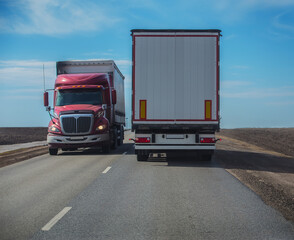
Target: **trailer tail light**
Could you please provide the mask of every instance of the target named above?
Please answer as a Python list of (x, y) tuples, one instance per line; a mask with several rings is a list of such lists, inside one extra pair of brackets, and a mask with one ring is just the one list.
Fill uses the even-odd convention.
[(135, 139), (135, 143), (150, 143), (150, 137), (138, 137), (136, 138)]
[(140, 119), (141, 119), (145, 120), (146, 118), (147, 107), (146, 106), (146, 100), (140, 100)]
[(211, 117), (212, 113), (211, 115), (212, 111), (212, 107), (211, 104), (212, 106), (212, 101), (210, 100), (205, 100), (205, 120), (211, 120), (212, 116)]
[(216, 142), (215, 138), (211, 138), (205, 137), (207, 138), (200, 138), (200, 143), (215, 143)]

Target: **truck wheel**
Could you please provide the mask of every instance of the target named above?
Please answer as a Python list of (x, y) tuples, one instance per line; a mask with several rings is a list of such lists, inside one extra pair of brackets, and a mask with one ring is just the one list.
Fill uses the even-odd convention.
[(102, 152), (105, 153), (109, 153), (110, 151), (110, 145), (108, 141), (106, 144), (105, 142), (102, 146)]
[(117, 129), (114, 129), (112, 136), (113, 138), (113, 142), (111, 147), (112, 149), (116, 149), (118, 144), (116, 143), (118, 143), (117, 136)]
[(123, 126), (120, 126), (120, 129), (118, 134), (120, 137), (121, 138), (117, 139), (117, 145), (119, 146), (123, 144), (124, 135), (123, 132), (124, 134), (123, 130), (124, 132)]
[(52, 155), (57, 155), (58, 151), (58, 148), (49, 148), (49, 154)]
[(137, 161), (147, 161), (148, 159), (148, 155), (144, 154), (137, 154)]

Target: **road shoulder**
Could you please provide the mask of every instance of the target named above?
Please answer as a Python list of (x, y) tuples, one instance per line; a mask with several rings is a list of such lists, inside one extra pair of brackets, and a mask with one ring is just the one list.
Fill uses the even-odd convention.
[(217, 159), (220, 159), (220, 163), (228, 172), (234, 176), (260, 196), (263, 201), (267, 204), (281, 212), (286, 219), (294, 222), (294, 158), (277, 152), (267, 150), (247, 143), (242, 141), (219, 135), (218, 137), (222, 138), (222, 141), (218, 144), (216, 153)]
[(48, 147), (46, 146), (34, 146), (36, 147), (24, 148), (16, 149), (14, 150), (0, 153), (0, 168), (3, 167), (19, 162), (35, 157), (41, 155), (48, 153)]

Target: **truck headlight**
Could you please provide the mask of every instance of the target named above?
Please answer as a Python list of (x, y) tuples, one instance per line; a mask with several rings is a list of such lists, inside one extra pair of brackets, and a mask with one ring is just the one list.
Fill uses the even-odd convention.
[(98, 126), (97, 126), (96, 130), (97, 130), (101, 131), (106, 129), (107, 127), (108, 126), (103, 124)]
[(49, 132), (60, 132), (60, 130), (54, 125), (53, 125), (49, 127)]

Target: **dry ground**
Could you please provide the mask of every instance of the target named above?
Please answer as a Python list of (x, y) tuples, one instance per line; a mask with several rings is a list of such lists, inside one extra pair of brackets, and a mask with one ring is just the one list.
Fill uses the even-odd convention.
[(265, 203), (277, 209), (283, 214), (285, 218), (294, 222), (294, 127), (287, 129), (241, 129), (223, 130), (217, 135), (223, 140), (217, 144), (216, 155), (225, 169), (233, 175), (259, 195)]
[(0, 145), (6, 145), (13, 144), (30, 142), (37, 141), (42, 141), (46, 140), (47, 132), (47, 127), (33, 127), (29, 128), (24, 127), (14, 128), (5, 128), (1, 127), (0, 130)]
[(294, 157), (294, 128), (246, 128), (242, 129), (225, 129), (221, 130), (220, 135), (225, 136), (239, 140), (261, 147), (265, 149), (274, 151), (288, 155)]

